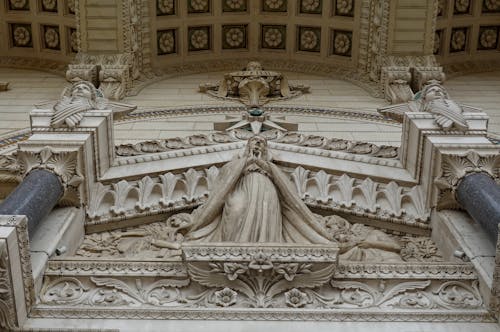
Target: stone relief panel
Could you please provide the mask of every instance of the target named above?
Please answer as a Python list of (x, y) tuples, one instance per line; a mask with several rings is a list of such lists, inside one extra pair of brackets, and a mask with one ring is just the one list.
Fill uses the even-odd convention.
[(188, 3), (188, 14), (210, 13), (211, 9), (211, 1), (213, 0), (189, 0)]
[(482, 7), (482, 12), (487, 13), (499, 13), (500, 11), (500, 3), (496, 0), (483, 0)]
[(247, 39), (248, 41), (247, 33), (248, 25), (222, 25), (222, 39), (223, 43), (222, 48), (225, 49), (247, 49)]
[(30, 24), (23, 24), (13, 23), (9, 25), (11, 33), (11, 45), (14, 47), (21, 47), (32, 48), (33, 46), (32, 28)]
[(287, 10), (288, 0), (260, 0), (262, 1), (261, 6), (261, 10), (264, 12), (286, 12)]
[(28, 0), (8, 0), (8, 6), (9, 10), (18, 11), (29, 11), (30, 9), (30, 4)]
[(469, 0), (454, 0), (453, 15), (460, 15), (469, 14), (471, 11), (471, 1)]
[(228, 13), (233, 12), (237, 12), (241, 13), (242, 12), (246, 12), (248, 9), (248, 0), (223, 0), (222, 3), (222, 11)]
[(177, 29), (169, 29), (167, 30), (161, 30), (157, 31), (157, 37), (158, 45), (157, 44), (158, 53), (156, 54), (160, 55), (173, 54), (177, 52)]
[(334, 30), (332, 32), (332, 40), (333, 40), (331, 53), (335, 55), (344, 56), (348, 57), (352, 55), (352, 31)]
[(457, 52), (464, 52), (466, 49), (468, 44), (469, 28), (465, 27), (460, 27), (462, 28), (456, 28), (452, 29), (451, 34), (451, 38), (449, 48), (450, 46), (450, 52), (454, 53)]
[(298, 49), (299, 51), (312, 52), (320, 52), (321, 46), (321, 28), (317, 27), (299, 26), (297, 27)]
[(323, 1), (321, 0), (299, 0), (299, 13), (304, 14), (322, 14)]
[[(370, 179), (358, 180), (345, 175), (338, 177), (322, 171), (314, 173), (299, 166), (289, 174), (300, 197), (308, 203), (331, 209), (344, 209), (360, 215), (371, 215), (378, 218), (396, 220), (403, 223), (416, 224), (425, 223), (429, 216), (426, 208), (423, 194), (418, 186), (410, 188), (402, 187), (393, 182), (386, 185), (377, 183)], [(138, 181), (122, 181), (109, 185), (97, 184), (91, 197), (93, 197), (88, 208), (87, 213), (90, 219), (87, 223), (96, 225), (113, 220), (113, 218), (125, 215), (132, 216), (155, 211), (176, 210), (191, 204), (198, 205), (213, 188), (213, 183), (221, 170), (214, 166), (203, 171), (189, 170), (181, 174), (167, 173), (153, 178), (148, 176)], [(185, 140), (175, 139), (163, 142), (147, 142), (136, 145), (124, 145), (117, 148), (117, 153), (123, 155), (133, 155), (151, 153), (199, 144), (205, 145), (206, 137), (197, 136)], [(305, 146), (321, 146), (331, 141), (316, 137), (302, 136), (291, 133), (292, 141)], [(369, 144), (364, 146), (335, 141), (339, 149), (360, 149), (358, 153), (366, 153), (372, 149)], [(220, 143), (227, 142), (227, 136), (215, 134), (210, 139)]]
[(188, 46), (189, 44), (188, 51), (205, 51), (211, 49), (211, 36), (212, 26), (202, 26), (198, 27), (188, 27)]
[(24, 67), (30, 66), (41, 69), (47, 69), (48, 64), (43, 65), (43, 61), (50, 61), (61, 66), (70, 62), (75, 52), (71, 50), (68, 35), (68, 29), (76, 29), (76, 19), (74, 13), (68, 12), (66, 0), (5, 0), (0, 7), (0, 22), (6, 22), (1, 38), (0, 56), (10, 62), (21, 59), (19, 66)]
[(350, 17), (354, 17), (354, 11), (355, 5), (354, 0), (335, 0), (333, 8), (334, 8), (334, 15), (339, 16)]
[(156, 3), (156, 15), (159, 16), (163, 16), (176, 15), (177, 9), (177, 1), (175, 0), (157, 0)]
[[(191, 283), (187, 288), (190, 279), (161, 279), (157, 281), (126, 278), (85, 277), (81, 278), (48, 278), (42, 289), (41, 303), (33, 312), (34, 317), (81, 317), (86, 316), (114, 318), (136, 315), (146, 318), (167, 319), (190, 318), (222, 318), (225, 309), (245, 308), (248, 310), (232, 312), (231, 316), (224, 315), (225, 319), (267, 319), (334, 320), (351, 321), (364, 320), (377, 321), (390, 319), (394, 321), (438, 319), (442, 321), (493, 321), (485, 309), (476, 281), (457, 280), (447, 281), (420, 279), (410, 281), (398, 280), (331, 280), (332, 271), (330, 267), (314, 270), (307, 264), (288, 263), (273, 263), (266, 255), (257, 256), (249, 262), (235, 263), (214, 263), (200, 267), (193, 265), (188, 266)], [(314, 309), (296, 317), (300, 309)], [(280, 313), (273, 312), (268, 316), (267, 311), (280, 308)], [(161, 312), (152, 311), (159, 308), (167, 309)], [(213, 309), (201, 316), (204, 309)]]
[(285, 25), (261, 25), (261, 47), (269, 49), (280, 49), (284, 50), (286, 47), (286, 37), (287, 31)]
[(51, 12), (53, 13), (58, 11), (58, 1), (56, 0), (39, 0), (39, 9), (40, 7), (42, 11)]
[(44, 25), (43, 27), (42, 25), (43, 37), (43, 42), (42, 44), (44, 48), (54, 50), (60, 50), (61, 46), (60, 45), (60, 37), (59, 28), (58, 26), (54, 26)]
[(477, 45), (478, 50), (496, 50), (498, 47), (498, 42), (500, 30), (500, 26), (481, 26), (479, 32), (478, 43), (478, 47)]

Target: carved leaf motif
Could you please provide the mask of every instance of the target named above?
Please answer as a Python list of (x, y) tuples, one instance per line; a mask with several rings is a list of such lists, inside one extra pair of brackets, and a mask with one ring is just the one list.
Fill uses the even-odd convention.
[(136, 204), (136, 207), (143, 211), (148, 209), (151, 207), (152, 203), (149, 199), (152, 192), (156, 184), (155, 183), (149, 176), (147, 176), (143, 178), (138, 182), (139, 192), (139, 200)]
[(135, 291), (122, 281), (117, 279), (109, 278), (102, 278), (90, 277), (90, 280), (97, 286), (102, 286), (112, 288), (120, 291), (124, 293), (138, 301), (142, 303), (145, 303), (145, 299), (141, 296), (139, 292)]
[(50, 147), (47, 146), (43, 148), (39, 153), (41, 161), (42, 164), (46, 164), (51, 156), (52, 156), (52, 152), (50, 148)]
[(66, 277), (57, 279), (48, 284), (44, 285), (42, 289), (40, 298), (42, 303), (53, 304), (77, 304), (82, 302), (85, 297), (85, 293), (89, 291), (89, 289), (83, 286), (83, 285), (77, 278), (71, 278)]
[(401, 205), (402, 193), (403, 189), (397, 185), (394, 181), (391, 181), (385, 188), (382, 192), (384, 193), (386, 197), (390, 204), (393, 211), (396, 216), (400, 217), (402, 212)]
[(126, 181), (125, 180), (121, 180), (121, 181), (115, 184), (113, 184), (113, 188), (115, 193), (115, 202), (111, 209), (112, 212), (117, 215), (122, 214), (126, 212), (126, 201), (129, 194), (131, 190), (137, 190), (133, 186)]
[(18, 158), (22, 173), (25, 174), (29, 173), (33, 168), (41, 164), (41, 160), (38, 154), (30, 151), (21, 151), (19, 152), (18, 153)]
[(282, 279), (277, 282), (270, 287), (266, 294), (268, 297), (273, 297), (287, 290), (294, 288), (313, 288), (321, 286), (325, 284), (331, 280), (335, 267), (334, 265), (330, 265), (320, 270), (314, 271), (302, 271), (304, 273), (296, 274), (292, 281)]
[(114, 192), (107, 189), (102, 183), (98, 182), (94, 187), (90, 196), (91, 197), (87, 211), (88, 216), (92, 219), (98, 217), (98, 214), (99, 208), (105, 195), (109, 193), (115, 196)]
[(341, 201), (348, 207), (352, 206), (353, 200), (353, 187), (355, 179), (351, 178), (345, 174), (344, 174), (337, 180), (336, 184), (341, 194)]
[(188, 202), (191, 202), (195, 200), (196, 196), (196, 188), (198, 184), (199, 181), (202, 177), (197, 171), (191, 168), (187, 172), (183, 173), (184, 177), (185, 178), (180, 180), (185, 184), (186, 190), (186, 195), (182, 197)]
[(217, 167), (213, 166), (206, 170), (207, 183), (208, 189), (210, 192), (213, 188), (214, 189), (215, 182), (219, 174), (219, 170)]
[(376, 301), (375, 305), (379, 305), (391, 299), (397, 295), (405, 292), (417, 290), (422, 290), (426, 288), (431, 284), (431, 280), (425, 281), (413, 281), (405, 282), (398, 284), (386, 292)]
[(331, 197), (329, 195), (330, 183), (329, 183), (332, 176), (327, 174), (327, 173), (322, 170), (318, 171), (315, 175), (310, 181), (314, 181), (316, 185), (319, 195), (316, 199), (321, 202), (323, 203), (327, 203)]
[(414, 207), (416, 211), (416, 216), (413, 217), (419, 218), (423, 220), (427, 219), (428, 216), (430, 212), (426, 209), (425, 198), (425, 194), (421, 186), (415, 186), (404, 196), (408, 196), (413, 204)]
[(298, 166), (291, 175), (293, 181), (296, 187), (298, 193), (301, 198), (305, 198), (307, 195), (307, 180), (309, 176), (310, 171), (305, 169), (300, 166)]
[(478, 281), (474, 281), (471, 287), (462, 282), (456, 281), (449, 281), (441, 285), (438, 290), (433, 293), (437, 295), (440, 301), (440, 304), (446, 308), (451, 309), (461, 308), (462, 309), (469, 309), (476, 308), (480, 307), (483, 303), (478, 287)]
[(188, 273), (192, 280), (204, 286), (211, 287), (227, 287), (238, 291), (246, 295), (247, 297), (252, 298), (255, 296), (255, 291), (246, 283), (238, 279), (233, 280), (229, 280), (224, 273), (214, 273), (210, 270), (205, 270), (197, 267), (193, 264), (188, 264)]
[(62, 152), (55, 154), (51, 154), (50, 159), (46, 162), (48, 167), (51, 169), (62, 178), (63, 182), (68, 183), (73, 176), (75, 175), (77, 166), (77, 152)]
[(362, 192), (364, 197), (367, 204), (366, 208), (371, 212), (376, 212), (377, 207), (376, 204), (377, 190), (378, 184), (374, 183), (370, 178), (365, 178), (361, 184), (361, 185), (357, 186)]
[(168, 174), (160, 175), (160, 177), (162, 185), (162, 192), (163, 196), (161, 200), (160, 201), (161, 204), (165, 206), (170, 206), (174, 203), (173, 196), (174, 191), (178, 180), (179, 180), (179, 176), (172, 173), (166, 173)]
[(467, 172), (473, 165), (466, 159), (458, 156), (450, 155), (443, 155), (442, 168), (442, 176), (448, 185), (449, 187), (453, 187), (457, 185), (459, 180), (465, 176)]
[(330, 284), (332, 287), (342, 289), (343, 291), (341, 294), (343, 300), (348, 303), (355, 305), (359, 307), (369, 307), (373, 305), (377, 300), (381, 296), (379, 292), (371, 287), (363, 283), (355, 281), (342, 281), (332, 280)]

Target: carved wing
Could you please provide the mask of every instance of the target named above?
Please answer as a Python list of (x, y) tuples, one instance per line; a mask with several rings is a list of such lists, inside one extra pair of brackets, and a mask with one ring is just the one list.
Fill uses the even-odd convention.
[(280, 280), (275, 284), (270, 287), (267, 293), (268, 296), (272, 297), (285, 291), (294, 288), (313, 288), (321, 286), (325, 284), (330, 281), (336, 267), (332, 264), (320, 270), (315, 271), (307, 273), (297, 274), (292, 281), (288, 281), (285, 279)]
[(49, 101), (44, 101), (36, 104), (34, 105), (36, 109), (53, 109), (54, 105), (58, 102), (55, 100), (47, 100)]
[(140, 302), (145, 302), (138, 292), (132, 289), (126, 284), (122, 281), (116, 279), (110, 278), (102, 278), (90, 277), (91, 281), (98, 286), (102, 286), (116, 289), (126, 294)]
[(379, 108), (376, 110), (381, 114), (389, 118), (397, 121), (401, 123), (402, 123), (404, 118), (404, 114), (408, 112), (415, 111), (410, 107), (409, 103), (404, 103), (400, 104), (392, 105), (388, 106)]
[(457, 107), (437, 108), (432, 108), (431, 112), (436, 115), (436, 121), (441, 128), (446, 129), (450, 129), (455, 126), (459, 129), (464, 130), (468, 129), (468, 125), (458, 105), (454, 105)]
[[(136, 109), (138, 108), (136, 107), (138, 106), (129, 104), (116, 102), (114, 101), (106, 100), (106, 104), (103, 109), (108, 109), (112, 110), (113, 114), (113, 118), (116, 120), (121, 118), (125, 116)], [(99, 106), (99, 109), (101, 109), (102, 106)]]
[(197, 267), (193, 264), (188, 264), (187, 266), (189, 275), (193, 281), (197, 282), (203, 286), (212, 287), (228, 287), (232, 289), (240, 291), (246, 295), (251, 298), (255, 296), (255, 292), (245, 283), (239, 279), (231, 280), (228, 279), (225, 274), (218, 272), (213, 272), (209, 270), (205, 270)]

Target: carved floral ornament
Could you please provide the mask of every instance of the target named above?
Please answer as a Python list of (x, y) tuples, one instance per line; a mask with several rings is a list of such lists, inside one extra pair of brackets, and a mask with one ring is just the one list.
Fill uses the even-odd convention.
[(486, 155), (482, 155), (472, 150), (463, 155), (441, 155), (441, 174), (434, 182), (439, 190), (438, 209), (449, 208), (459, 208), (455, 195), (461, 180), (470, 173), (484, 173), (490, 176), (494, 179), (498, 179), (500, 174), (500, 154)]
[[(470, 314), (482, 315), (484, 308), (477, 281), (448, 281), (422, 280), (403, 281), (365, 280), (331, 280), (331, 267), (312, 271), (308, 264), (289, 263), (285, 264), (275, 264), (256, 260), (251, 263), (214, 263), (202, 268), (193, 265), (189, 267), (191, 282), (202, 286), (201, 291), (189, 286), (190, 279), (161, 279), (156, 282), (103, 277), (77, 278), (71, 277), (47, 278), (41, 292), (41, 303), (38, 308), (57, 310), (71, 307), (121, 309), (107, 317), (125, 317), (128, 310), (143, 310), (149, 308), (179, 309), (252, 308), (259, 308), (259, 316), (265, 313), (266, 308), (295, 310), (300, 308), (321, 310), (324, 315), (342, 315), (337, 309), (349, 309), (351, 317), (344, 320), (356, 320), (356, 314), (368, 309), (377, 310), (399, 309), (411, 314), (429, 312), (430, 308), (446, 314), (468, 309)], [(232, 319), (252, 319), (253, 315), (246, 316), (240, 315)], [(305, 312), (299, 319), (316, 319), (314, 315), (309, 318)], [(168, 317), (175, 319), (174, 312), (167, 311)], [(73, 311), (70, 317), (78, 317), (78, 313)], [(274, 313), (274, 319), (280, 316)]]
[(498, 179), (500, 174), (500, 154), (486, 155), (481, 155), (474, 150), (470, 150), (466, 154), (460, 155), (451, 155), (446, 154), (441, 156), (442, 160), (441, 169), (441, 175), (435, 182), (439, 188), (456, 190), (461, 180), (467, 175), (471, 173), (485, 173), (494, 179)]
[(43, 169), (54, 173), (59, 177), (64, 188), (64, 193), (60, 203), (64, 205), (80, 205), (80, 197), (79, 186), (84, 180), (78, 165), (78, 151), (58, 151), (52, 150), (49, 146), (37, 151), (17, 151), (17, 157), (19, 164), (19, 171), (22, 176), (26, 176), (31, 170), (38, 169)]

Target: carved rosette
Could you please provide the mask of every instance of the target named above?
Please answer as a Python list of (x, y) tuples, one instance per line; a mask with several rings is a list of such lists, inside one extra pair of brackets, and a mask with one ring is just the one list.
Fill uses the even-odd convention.
[(439, 190), (438, 208), (442, 209), (447, 208), (459, 208), (455, 195), (461, 180), (470, 173), (485, 173), (494, 179), (498, 180), (500, 172), (500, 154), (481, 155), (474, 150), (470, 150), (464, 154), (445, 154), (441, 155), (441, 167), (440, 174), (434, 182)]
[(83, 188), (81, 186), (83, 179), (78, 160), (78, 151), (57, 151), (53, 150), (49, 147), (45, 147), (38, 151), (19, 151), (17, 154), (20, 174), (24, 177), (31, 171), (35, 169), (42, 169), (50, 171), (58, 176), (63, 187), (64, 193), (59, 204), (70, 206), (81, 206), (81, 201)]

